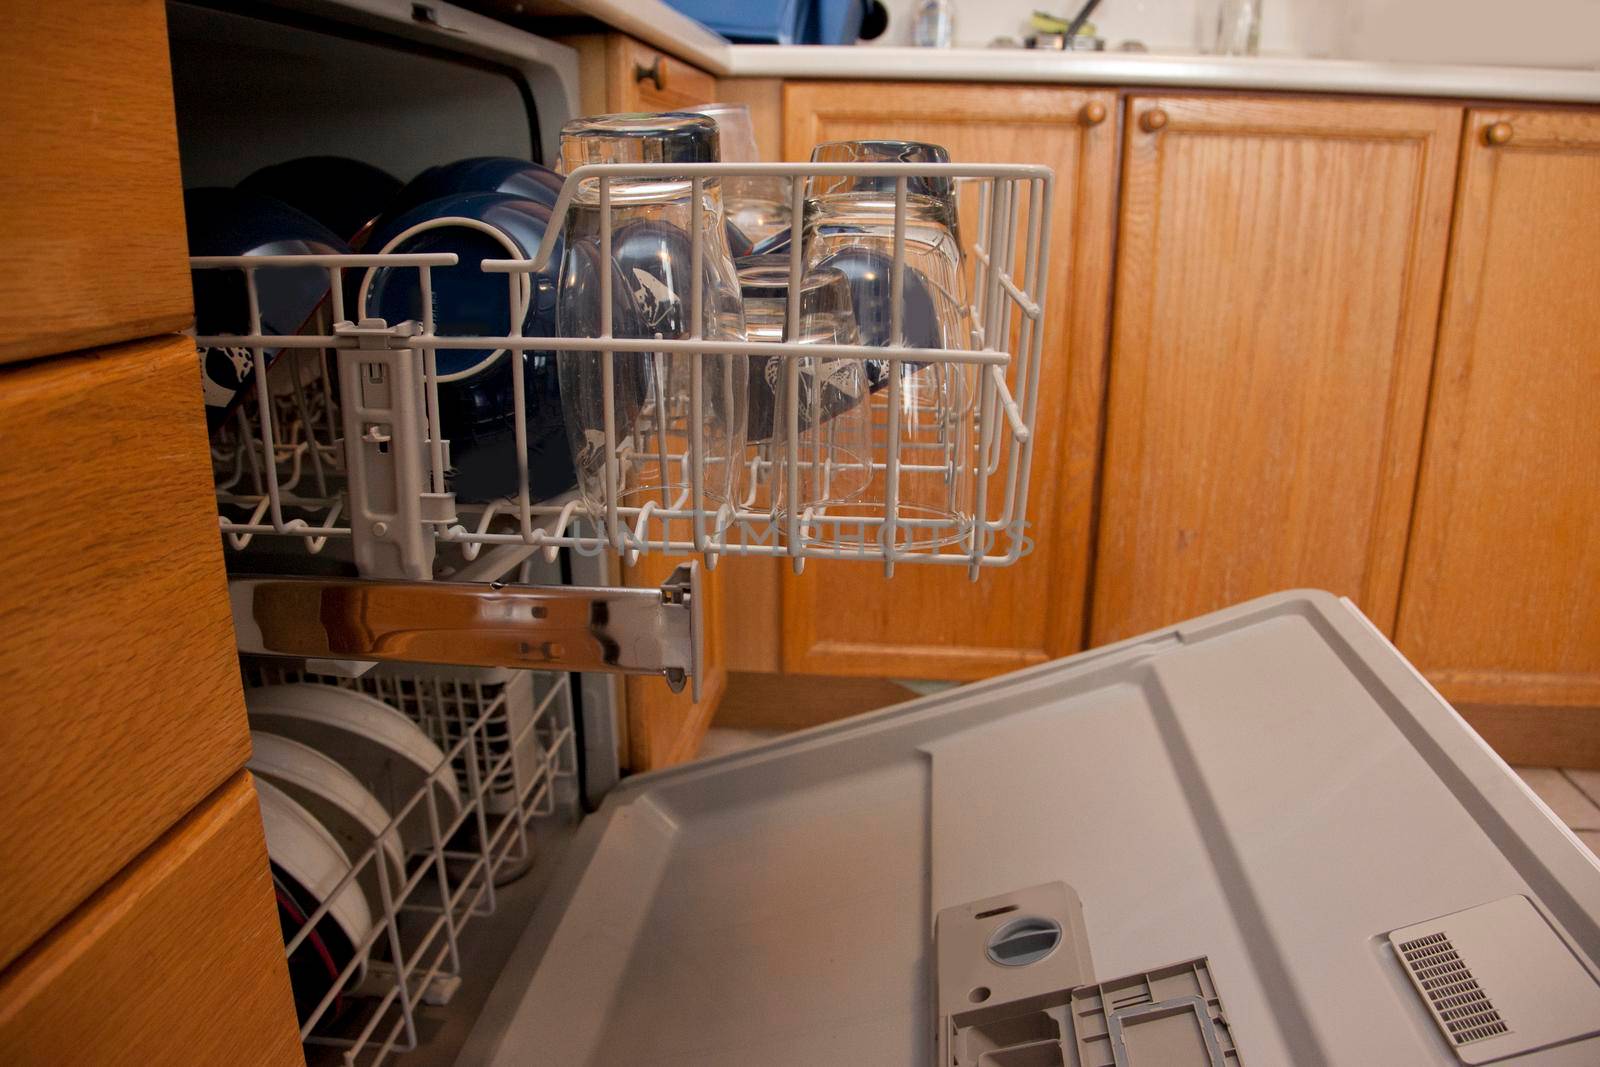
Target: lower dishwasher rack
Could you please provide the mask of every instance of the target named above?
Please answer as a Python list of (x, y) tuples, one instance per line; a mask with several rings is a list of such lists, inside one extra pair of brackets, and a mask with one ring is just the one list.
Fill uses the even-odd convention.
[[(309, 1063), (375, 1067), (395, 1053), (432, 1048), (429, 1031), (442, 1027), (440, 1009), (453, 1003), (467, 981), (485, 988), (495, 975), (470, 972), (486, 952), (478, 928), (509, 920), (517, 930), (526, 919), (530, 883), (549, 875), (546, 849), (558, 848), (570, 833), (580, 810), (572, 676), (567, 673), (382, 665), (356, 678), (318, 674), (251, 659), (243, 668), (247, 687), (305, 682), (338, 686), (373, 696), (408, 715), (446, 754), (431, 778), (395, 812), (379, 841), (397, 834), (401, 822), (421, 805), (433, 830), (427, 848), (408, 851), (402, 884), (395, 884), (377, 843), (351, 859), (351, 870), (285, 945), (289, 959), (317, 950), (309, 938), (347, 887), (368, 872), (376, 873), (382, 899), (371, 929), (300, 1027)], [(448, 773), (461, 785), (460, 809), (453, 817), (440, 808), (434, 783)]]

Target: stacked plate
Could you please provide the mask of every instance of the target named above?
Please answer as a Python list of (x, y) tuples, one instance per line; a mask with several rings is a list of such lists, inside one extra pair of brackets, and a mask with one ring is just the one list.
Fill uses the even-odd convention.
[[(329, 908), (289, 960), (297, 1010), (303, 1026), (335, 988), (348, 989), (360, 980), (379, 926), (405, 892), (408, 854), (433, 851), (462, 808), (458, 782), (444, 752), (407, 716), (371, 696), (327, 685), (299, 683), (246, 690), (254, 752), (247, 766), (256, 778), (286, 944), (326, 902)], [(322, 1019), (336, 1018), (344, 1005), (335, 995)]]

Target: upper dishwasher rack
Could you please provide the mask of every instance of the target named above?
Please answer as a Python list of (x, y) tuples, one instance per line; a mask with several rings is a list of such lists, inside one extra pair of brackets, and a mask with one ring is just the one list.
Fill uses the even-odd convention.
[[(526, 337), (514, 321), (500, 337), (436, 335), (430, 297), (421, 322), (350, 321), (343, 297), (344, 272), (383, 266), (416, 270), (422, 294), (432, 294), (431, 271), (457, 262), (451, 253), (193, 257), (192, 269), (242, 271), (249, 297), (250, 333), (198, 336), (198, 346), (240, 348), (261, 368), (268, 350), (281, 354), (212, 442), (220, 525), (228, 545), (238, 550), (260, 535), (297, 539), (310, 554), (320, 552), (331, 538), (348, 539), (365, 577), (432, 578), (439, 543), (455, 543), (470, 563), (488, 546), (518, 552), (570, 548), (582, 552), (700, 554), (712, 568), (721, 555), (787, 556), (797, 572), (812, 558), (875, 560), (890, 574), (900, 563), (966, 566), (974, 580), (982, 568), (1014, 564), (1028, 550), (1027, 505), (1042, 344), (1053, 177), (1046, 167), (1025, 165), (811, 164), (589, 164), (568, 175), (539, 251), (531, 260), (484, 260), (482, 270), (506, 275), (512, 304), (549, 261), (580, 183), (593, 182), (605, 213), (613, 181), (668, 177), (692, 182), (695, 204), (707, 179), (776, 175), (793, 179), (793, 218), (803, 219), (806, 177), (872, 175), (895, 180), (891, 337), (902, 337), (908, 179), (955, 179), (966, 234), (966, 349), (590, 337)], [(573, 493), (539, 503), (530, 496), (524, 433), (524, 361), (512, 358), (519, 490), (489, 504), (458, 503), (451, 489), (450, 445), (441, 430), (436, 354), (441, 348), (595, 352), (605, 364), (633, 352), (767, 356), (789, 376), (788, 405), (773, 416), (797, 426), (797, 359), (862, 359), (887, 365), (886, 385), (870, 395), (870, 477), (883, 479), (882, 505), (859, 519), (862, 535), (851, 544), (815, 543), (807, 512), (784, 516), (757, 502), (756, 486), (770, 479), (794, 479), (807, 462), (792, 437), (787, 448), (752, 443), (744, 458), (748, 484), (739, 505), (717, 505), (700, 494), (706, 459), (693, 433), (686, 448), (669, 454), (690, 489), (636, 506), (609, 505), (593, 512)], [(330, 274), (331, 312), (312, 333), (264, 334), (256, 286), (260, 271), (319, 265)], [(951, 478), (957, 465), (973, 487), (973, 503), (957, 535), (926, 547), (899, 537), (919, 521), (900, 507), (896, 489), (906, 477)], [(905, 445), (901, 431), (902, 370), (951, 375), (970, 383), (965, 401), (944, 415), (954, 446)], [(633, 446), (608, 409), (603, 436), (608, 483)], [(703, 423), (703, 400), (698, 391), (674, 419)], [(788, 250), (792, 283), (804, 268), (802, 242)], [(600, 226), (601, 262), (612, 258), (612, 226)], [(798, 301), (790, 300), (786, 336), (797, 336)], [(697, 283), (687, 303), (694, 323), (702, 295)], [(609, 304), (611, 277), (601, 270), (601, 306)]]

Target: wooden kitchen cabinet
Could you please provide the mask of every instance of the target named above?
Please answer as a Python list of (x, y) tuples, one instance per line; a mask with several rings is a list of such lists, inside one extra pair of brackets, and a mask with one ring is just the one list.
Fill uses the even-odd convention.
[(69, 4), (0, 4), (0, 102), (7, 142), (6, 165), (0, 169), (0, 201), (6, 208), (6, 237), (0, 245), (0, 363), (180, 330), (193, 319), (163, 0), (80, 0)]
[(0, 977), (0, 1061), (9, 1064), (244, 1064), (279, 1067), (304, 1064), (258, 807), (250, 776), (241, 770)]
[(1095, 465), (1099, 441), (1115, 188), (1116, 94), (1059, 87), (860, 83), (789, 83), (783, 93), (785, 159), (805, 160), (816, 142), (864, 138), (923, 140), (944, 145), (956, 161), (1045, 164), (1056, 175), (1044, 344), (1028, 519), (1040, 533), (1033, 553), (1009, 568), (988, 569), (972, 584), (962, 568), (902, 565), (885, 581), (879, 564), (813, 561), (799, 577), (782, 566), (782, 669), (791, 672), (957, 679), (979, 678), (1065, 655), (1081, 647)]
[(0, 447), (5, 457), (0, 486), (0, 628), (0, 748), (7, 768), (0, 778), (0, 966), (13, 959), (245, 764), (250, 748), (216, 514), (193, 342), (174, 335), (0, 370)]
[[(1396, 632), (1397, 644), (1453, 702), (1510, 705), (1600, 706), (1600, 346), (1600, 115), (1592, 110), (1472, 110), (1462, 138), (1462, 164), (1426, 440)], [(1528, 715), (1521, 731), (1503, 721), (1490, 725), (1493, 740), (1515, 758), (1567, 763), (1574, 752), (1546, 715)], [(1586, 762), (1600, 759), (1591, 726)]]
[(565, 43), (579, 50), (580, 104), (586, 114), (679, 111), (716, 101), (717, 80), (708, 73), (619, 33), (566, 37)]
[(1462, 111), (1448, 104), (1152, 94), (1128, 100), (1101, 510), (1091, 616), (1092, 644), (1114, 641), (1280, 589), (1312, 585), (1352, 597), (1385, 632), (1393, 628), (1426, 408)]

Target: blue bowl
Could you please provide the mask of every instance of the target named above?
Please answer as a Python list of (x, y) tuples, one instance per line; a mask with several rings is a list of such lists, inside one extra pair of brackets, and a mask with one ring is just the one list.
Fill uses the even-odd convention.
[[(837, 268), (848, 276), (861, 344), (885, 347), (892, 345), (892, 285), (893, 257), (875, 249), (864, 247), (845, 247), (818, 261), (817, 268)], [(906, 346), (924, 348), (943, 348), (942, 334), (930, 284), (920, 271), (907, 264), (903, 284), (904, 315), (902, 323)], [(868, 360), (866, 369), (869, 388), (875, 393), (888, 384), (889, 362)], [(905, 366), (914, 370), (921, 367), (921, 363), (907, 362)]]
[(367, 225), (388, 208), (402, 187), (399, 180), (381, 169), (361, 161), (339, 156), (313, 156), (300, 158), (260, 169), (238, 184), (239, 189), (276, 198), (306, 213), (346, 240), (353, 241)]
[(411, 180), (395, 196), (384, 217), (402, 214), (431, 201), (456, 194), (497, 192), (507, 194), (553, 207), (565, 180), (553, 171), (531, 161), (512, 157), (485, 156), (468, 158), (426, 169)]
[[(189, 254), (199, 256), (277, 255), (302, 253), (339, 254), (350, 251), (342, 240), (315, 219), (276, 199), (245, 191), (217, 188), (188, 189), (184, 195)], [(261, 269), (255, 272), (263, 332), (290, 335), (300, 332), (329, 292), (329, 275), (323, 267)], [(250, 323), (246, 282), (242, 272), (230, 270), (199, 270), (191, 272), (198, 334), (248, 334)], [(249, 349), (233, 346), (206, 349), (200, 354), (208, 430), (215, 431), (252, 387), (257, 369)], [(269, 366), (279, 350), (264, 353)]]
[[(441, 434), (450, 441), (450, 482), (458, 500), (475, 504), (512, 496), (518, 492), (514, 358), (523, 359), (523, 400), (530, 499), (547, 500), (575, 487), (577, 481), (562, 406), (557, 359), (553, 352), (529, 350), (518, 356), (508, 351), (439, 349), (435, 368), (443, 378), (438, 387)], [(449, 196), (424, 204), (375, 228), (367, 250), (411, 253), (444, 251), (457, 253), (459, 265), (432, 271), (435, 330), (438, 335), (501, 335), (511, 325), (511, 304), (507, 276), (481, 272), (482, 259), (530, 258), (537, 250), (551, 218), (548, 206), (507, 194), (481, 193)], [(377, 268), (366, 285), (366, 313), (394, 322), (421, 316), (421, 295), (415, 268)], [(557, 245), (546, 270), (533, 277), (528, 310), (521, 324), (525, 337), (555, 337), (557, 328), (557, 281), (563, 260), (562, 245)], [(638, 315), (620, 273), (613, 267), (614, 330), (621, 336), (639, 336)]]
[[(864, 247), (846, 247), (829, 254), (816, 264), (817, 269), (832, 268), (841, 270), (849, 280), (856, 319), (862, 342), (866, 345), (885, 346), (892, 344), (892, 283), (893, 257), (876, 249)], [(942, 334), (930, 284), (920, 271), (907, 264), (903, 284), (904, 311), (902, 325), (906, 344), (911, 347), (938, 348), (943, 346)]]
[(731, 257), (737, 259), (753, 254), (754, 244), (750, 238), (730, 219), (725, 219), (725, 233)]
[[(366, 252), (418, 253), (451, 252), (458, 256), (457, 266), (431, 269), (435, 333), (444, 336), (495, 336), (507, 334), (512, 327), (510, 294), (506, 276), (481, 271), (482, 260), (530, 258), (536, 253), (551, 219), (548, 206), (504, 193), (476, 193), (445, 196), (385, 220), (373, 229)], [(375, 268), (366, 273), (359, 315), (380, 317), (392, 324), (409, 319), (423, 320), (419, 274), (415, 268)], [(526, 336), (553, 336), (557, 273), (561, 257), (559, 242), (546, 271), (534, 277), (529, 305), (521, 325)], [(439, 349), (436, 368), (441, 378), (463, 376), (482, 368), (498, 353), (493, 349)]]
[(618, 226), (613, 233), (612, 256), (628, 283), (642, 319), (642, 336), (649, 337), (658, 332), (667, 340), (690, 336), (687, 302), (690, 291), (691, 243), (687, 232), (672, 223), (648, 220), (633, 220)]

